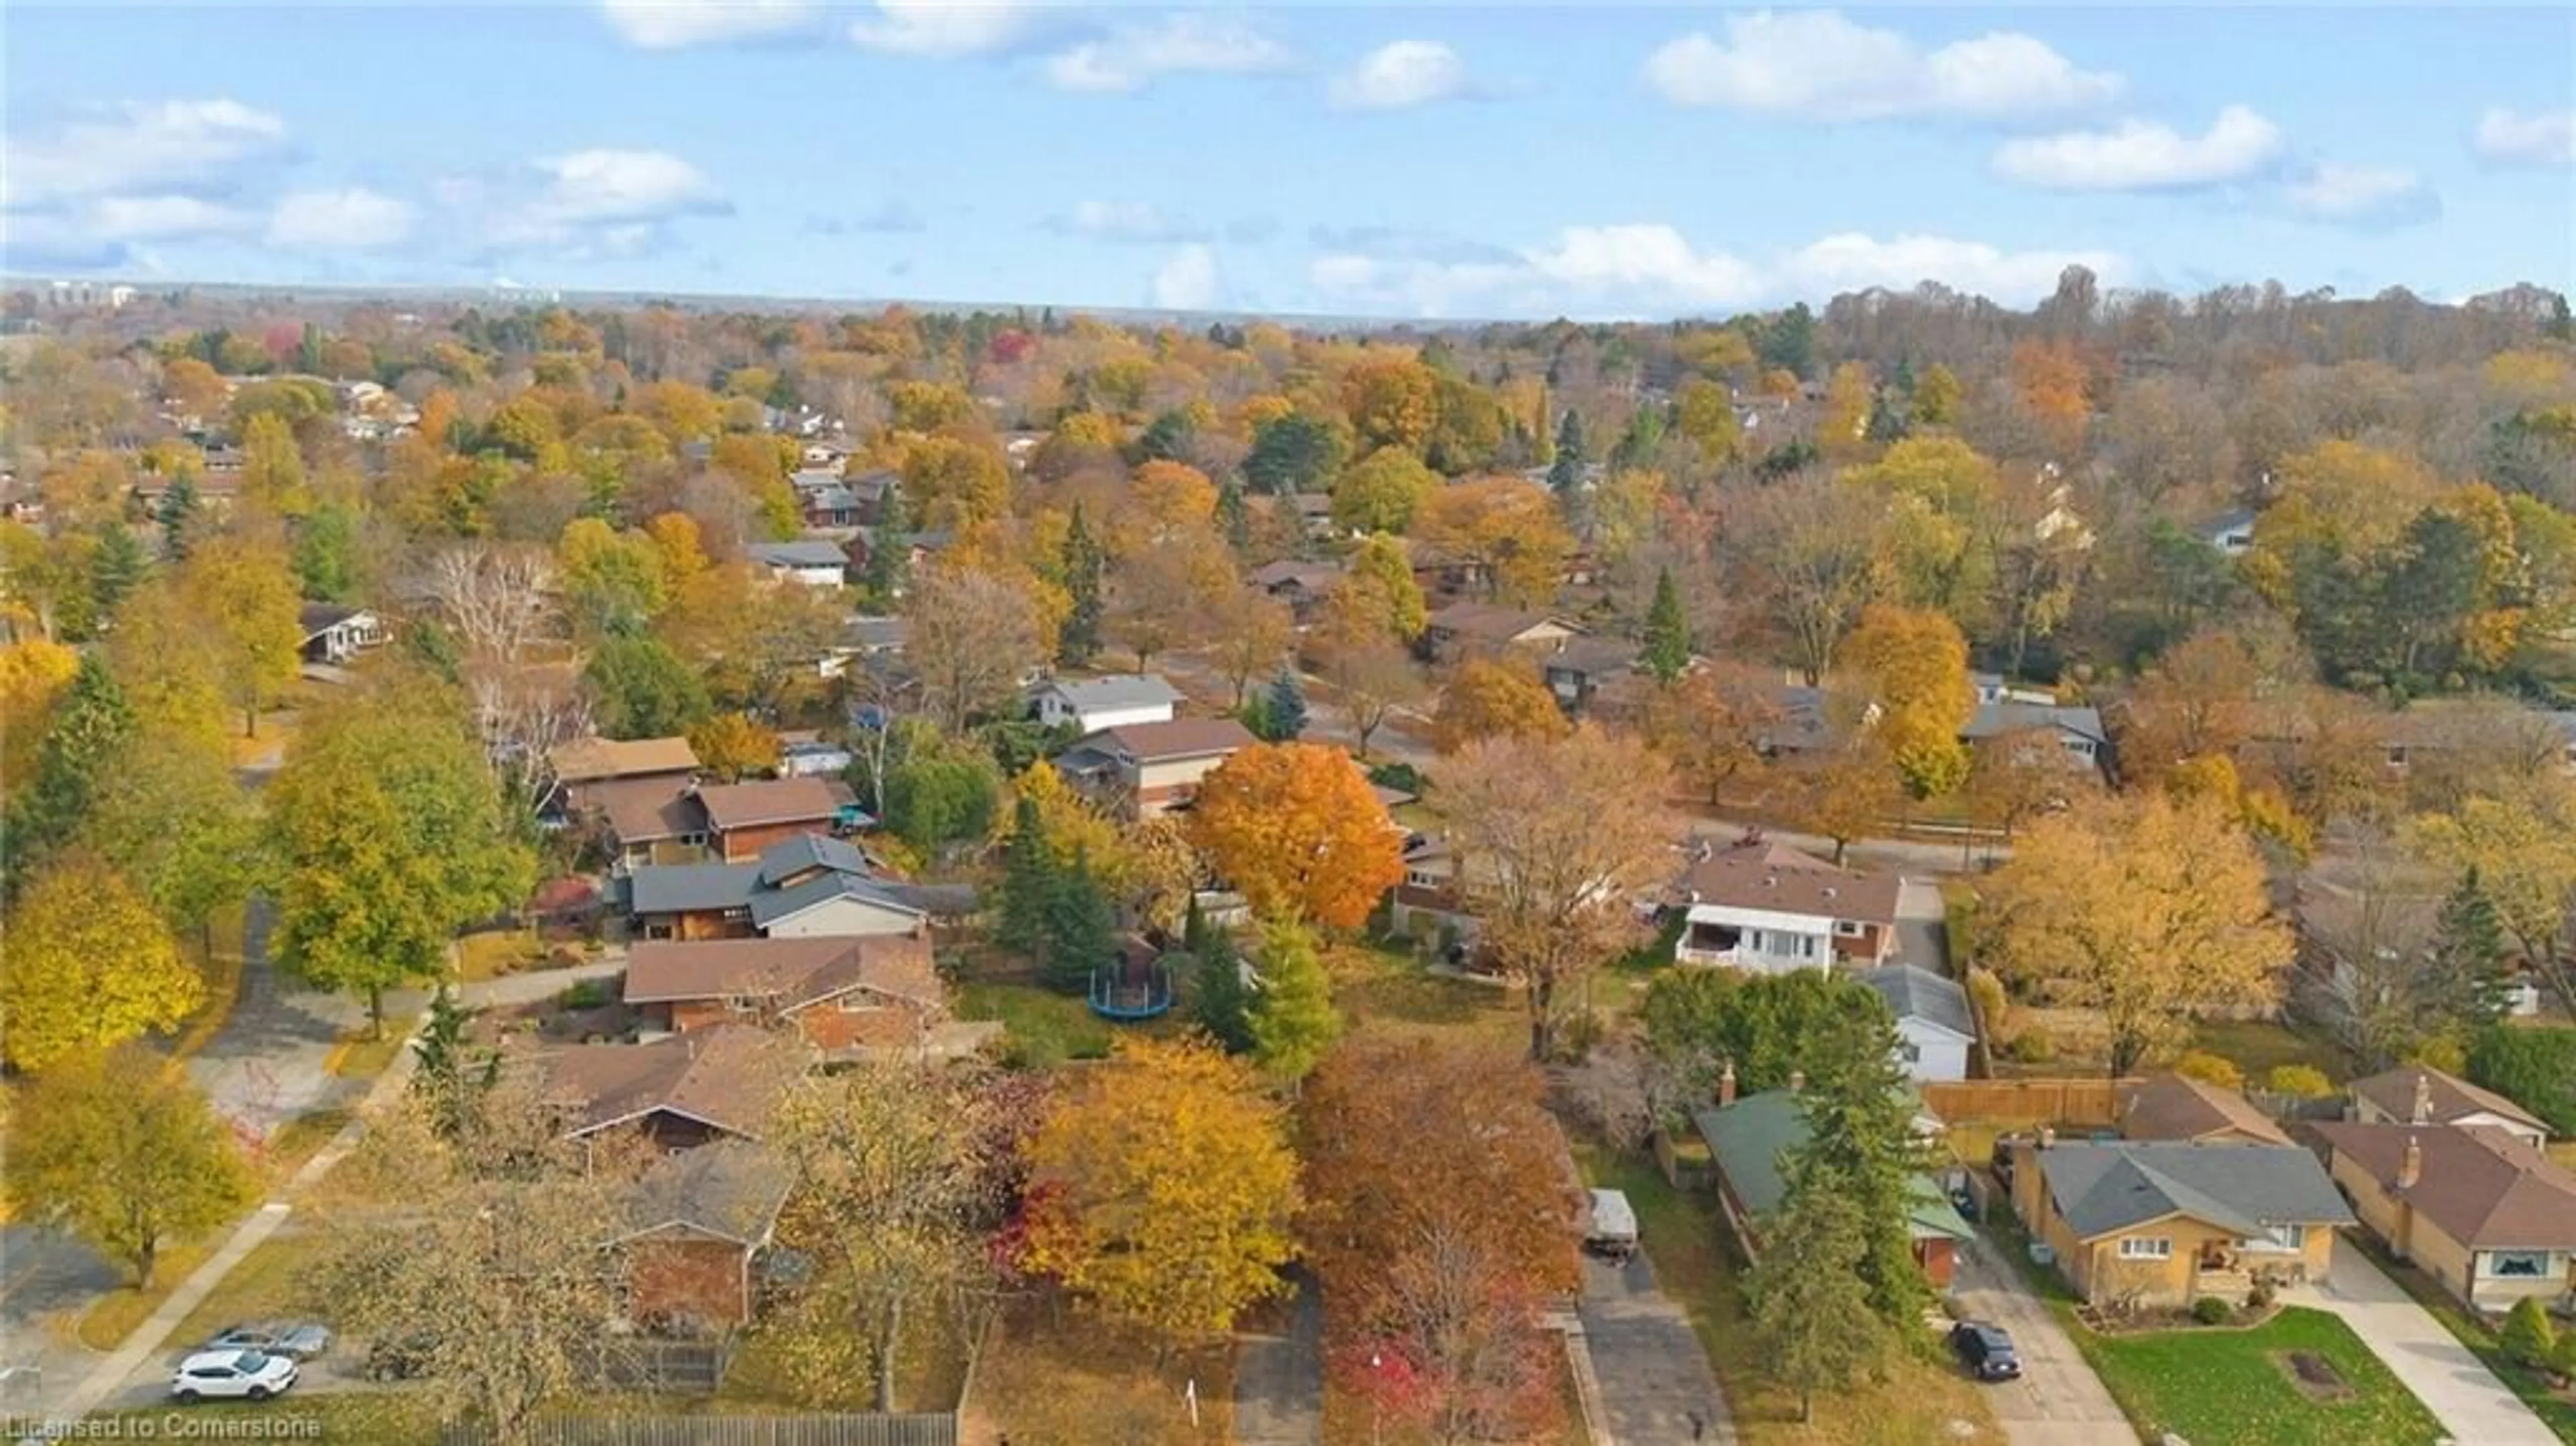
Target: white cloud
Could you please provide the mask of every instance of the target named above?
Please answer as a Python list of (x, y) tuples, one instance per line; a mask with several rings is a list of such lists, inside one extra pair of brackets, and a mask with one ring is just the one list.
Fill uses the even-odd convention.
[(1437, 41), (1401, 40), (1388, 43), (1361, 58), (1350, 72), (1334, 80), (1329, 93), (1334, 104), (1349, 109), (1402, 109), (1459, 97), (1469, 93), (1469, 76), (1464, 60), (1450, 47)]
[(1837, 292), (1876, 287), (1905, 289), (1927, 280), (2016, 304), (2049, 294), (2064, 267), (2081, 263), (2109, 280), (2126, 271), (2122, 258), (2102, 252), (2055, 251), (2006, 252), (1987, 244), (1905, 234), (1883, 241), (1858, 233), (1829, 236), (1762, 265), (1722, 251), (1701, 251), (1673, 226), (1643, 223), (1567, 228), (1551, 245), (1481, 258), (1445, 261), (1347, 251), (1321, 254), (1309, 264), (1308, 281), (1332, 305), (1394, 311), (1427, 318), (1541, 317), (1563, 315), (1590, 320), (1656, 318), (1730, 311), (1793, 299), (1820, 300)]
[(253, 213), (193, 196), (168, 195), (141, 197), (104, 197), (81, 206), (76, 214), (79, 231), (101, 241), (117, 243), (179, 240), (234, 234), (255, 228), (259, 221)]
[(1754, 13), (1727, 17), (1723, 42), (1697, 32), (1669, 42), (1650, 57), (1644, 70), (1649, 83), (1672, 103), (1841, 121), (1920, 115), (1943, 115), (1990, 119), (2082, 109), (2118, 95), (2124, 81), (2114, 73), (2084, 71), (2035, 37), (2000, 31), (1926, 52), (1897, 32), (1858, 25), (1832, 10)]
[(730, 209), (715, 186), (688, 161), (661, 151), (592, 149), (540, 160), (535, 165), (550, 181), (530, 210), (532, 215), (554, 224), (575, 225), (618, 222), (649, 222), (686, 214), (706, 214)]
[(809, 30), (824, 12), (820, 0), (601, 0), (604, 17), (615, 31), (630, 44), (647, 49), (673, 49), (767, 38)]
[(1156, 23), (1120, 26), (1102, 38), (1085, 41), (1048, 58), (1046, 69), (1051, 80), (1061, 89), (1098, 93), (1135, 91), (1161, 75), (1187, 73), (1253, 73), (1278, 70), (1288, 62), (1288, 53), (1278, 42), (1239, 20), (1215, 14), (1194, 12), (1171, 15)]
[(2287, 183), (2283, 197), (2292, 212), (2306, 219), (2355, 226), (2393, 225), (2430, 220), (2440, 215), (2440, 199), (2415, 172), (2397, 168), (2320, 163)]
[(416, 208), (404, 201), (363, 187), (338, 190), (296, 192), (281, 198), (270, 218), (265, 236), (270, 245), (299, 248), (361, 250), (399, 245), (411, 236), (417, 219)]
[(45, 205), (71, 197), (168, 193), (207, 194), (228, 189), (236, 167), (284, 148), (288, 131), (281, 117), (226, 99), (129, 103), (111, 110), (87, 113), (50, 128), (12, 125), (0, 164), (0, 202), (12, 207)]
[(2280, 154), (2283, 139), (2276, 125), (2245, 106), (2223, 108), (2207, 133), (2188, 137), (2165, 125), (2130, 119), (2106, 130), (2083, 131), (2009, 141), (1995, 154), (1994, 169), (2007, 179), (2048, 189), (2102, 191), (2188, 190), (2247, 178), (2270, 166)]
[(521, 252), (539, 252), (564, 260), (640, 254), (669, 239), (671, 224), (684, 217), (729, 214), (732, 206), (711, 180), (683, 158), (653, 150), (593, 149), (538, 160), (508, 172), (463, 172), (438, 178), (430, 186), (431, 198), (459, 232), (475, 239), (478, 264)]
[(2508, 164), (2547, 166), (2576, 165), (2576, 108), (2523, 113), (2503, 108), (2490, 108), (2481, 117), (2474, 136), (2476, 152), (2485, 160)]
[(1213, 252), (1206, 245), (1190, 244), (1175, 250), (1157, 269), (1153, 276), (1150, 290), (1151, 304), (1158, 309), (1182, 311), (1206, 310), (1214, 306), (1220, 297), (1220, 280)]
[(1191, 240), (1202, 234), (1195, 228), (1166, 216), (1150, 203), (1095, 200), (1079, 201), (1068, 214), (1046, 222), (1047, 229), (1092, 240), (1133, 243), (1160, 243)]
[(953, 58), (986, 54), (1006, 49), (1024, 39), (1043, 7), (1011, 0), (876, 0), (875, 17), (854, 22), (849, 31), (852, 40), (862, 46), (883, 52), (934, 58)]

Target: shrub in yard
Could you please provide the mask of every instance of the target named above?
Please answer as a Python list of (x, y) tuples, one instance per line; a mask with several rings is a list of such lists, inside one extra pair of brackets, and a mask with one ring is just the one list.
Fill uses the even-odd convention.
[(2231, 1090), (2241, 1090), (2245, 1084), (2242, 1070), (2232, 1061), (2207, 1051), (2191, 1050), (2184, 1053), (2174, 1064), (2174, 1072), (2180, 1075)]
[(2245, 1307), (2249, 1312), (2258, 1312), (2269, 1308), (2277, 1297), (2277, 1287), (2270, 1278), (2262, 1278), (2255, 1281), (2248, 1291)]
[(1974, 1004), (1977, 1017), (1989, 1037), (2006, 1038), (2011, 1037), (2009, 1000), (2003, 982), (1992, 971), (1980, 968), (1971, 968), (1967, 974), (1966, 991)]
[(2202, 1296), (2193, 1301), (2190, 1310), (2191, 1317), (2200, 1324), (2213, 1326), (2221, 1324), (2228, 1320), (2232, 1313), (2229, 1303), (2224, 1299), (2214, 1296)]
[(2276, 1066), (2266, 1075), (2266, 1085), (2273, 1092), (2303, 1099), (2321, 1099), (2334, 1094), (2334, 1087), (2325, 1074), (2313, 1066), (2292, 1064)]
[(2511, 1098), (2548, 1123), (2555, 1134), (2576, 1134), (2576, 1027), (2526, 1028), (2498, 1025), (2481, 1030), (2468, 1048), (2465, 1064), (2469, 1080)]
[(610, 981), (603, 979), (586, 979), (574, 983), (562, 991), (558, 1001), (565, 1009), (587, 1009), (601, 1007), (613, 1000)]
[(2545, 1370), (2555, 1361), (2559, 1343), (2557, 1330), (2538, 1297), (2525, 1297), (2508, 1312), (2500, 1332), (2499, 1345), (2509, 1359), (2527, 1367)]
[(2034, 1024), (2024, 1027), (2013, 1036), (2006, 1047), (2006, 1051), (2012, 1059), (2022, 1063), (2043, 1064), (2054, 1059), (2057, 1052), (2055, 1039), (2046, 1028)]
[(2549, 1370), (2564, 1384), (2576, 1383), (2576, 1327), (2559, 1333), (2552, 1355)]

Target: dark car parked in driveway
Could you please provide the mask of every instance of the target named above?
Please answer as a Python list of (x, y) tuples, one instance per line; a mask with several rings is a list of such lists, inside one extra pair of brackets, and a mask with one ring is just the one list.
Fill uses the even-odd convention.
[(2003, 1328), (1978, 1322), (1962, 1322), (1954, 1327), (1950, 1335), (1952, 1349), (1977, 1379), (1988, 1381), (2010, 1380), (2020, 1377), (2021, 1367), (2013, 1342)]

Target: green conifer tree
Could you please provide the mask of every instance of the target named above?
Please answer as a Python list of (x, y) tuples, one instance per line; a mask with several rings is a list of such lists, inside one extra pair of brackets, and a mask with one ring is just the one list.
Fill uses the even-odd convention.
[(1660, 682), (1668, 684), (1677, 680), (1688, 666), (1691, 650), (1691, 640), (1674, 579), (1668, 567), (1659, 570), (1656, 589), (1645, 626), (1645, 644), (1641, 659), (1647, 670)]

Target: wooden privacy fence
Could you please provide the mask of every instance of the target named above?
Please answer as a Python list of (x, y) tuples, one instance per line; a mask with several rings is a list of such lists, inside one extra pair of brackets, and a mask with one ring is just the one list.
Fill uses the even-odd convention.
[[(605, 1417), (552, 1419), (535, 1422), (527, 1436), (531, 1446), (958, 1446), (957, 1417), (951, 1413), (701, 1417)], [(443, 1427), (439, 1446), (488, 1446), (489, 1434), (475, 1424), (452, 1422)]]
[(1919, 1087), (1926, 1106), (1947, 1123), (1973, 1122), (2015, 1127), (2066, 1125), (2108, 1128), (2117, 1123), (2119, 1095), (2143, 1082), (2138, 1079), (2066, 1078), (1925, 1082)]

